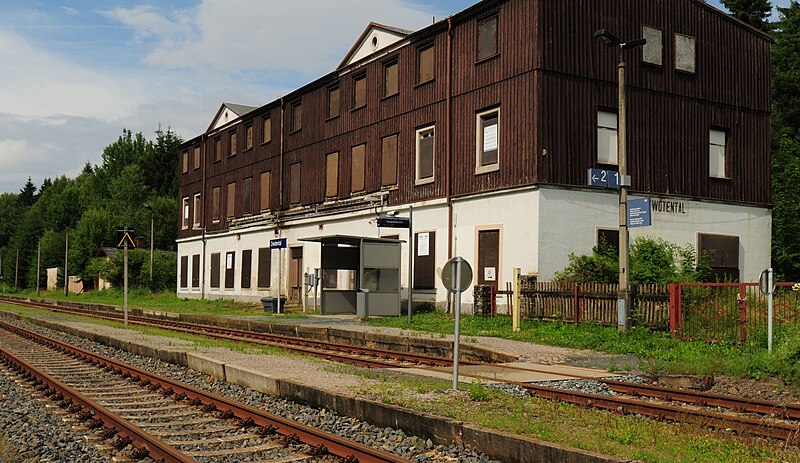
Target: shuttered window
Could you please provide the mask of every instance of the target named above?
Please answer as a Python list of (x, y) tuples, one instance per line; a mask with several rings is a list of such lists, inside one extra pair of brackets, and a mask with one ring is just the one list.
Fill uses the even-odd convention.
[(340, 115), (340, 88), (337, 86), (329, 89), (328, 94), (328, 118), (336, 117)]
[(194, 148), (194, 168), (195, 170), (200, 168), (201, 166), (201, 150), (199, 146), (198, 146)]
[(612, 112), (603, 110), (598, 110), (597, 115), (597, 162), (603, 164), (608, 164), (615, 165), (618, 163), (617, 140), (618, 121), (616, 112)]
[(182, 154), (182, 173), (187, 173), (189, 169), (189, 160), (188, 151), (184, 151)]
[(698, 233), (698, 255), (701, 262), (705, 262), (711, 267), (712, 275), (711, 274), (712, 281), (725, 282), (730, 282), (739, 281), (739, 236), (730, 236)]
[(248, 125), (245, 129), (246, 139), (246, 144), (245, 149), (248, 150), (253, 148), (253, 129), (252, 125)]
[(416, 135), (416, 183), (426, 183), (433, 180), (434, 174), (435, 137), (435, 131), (433, 126), (417, 130)]
[(220, 285), (220, 253), (212, 253), (210, 261), (210, 287), (219, 289)]
[(270, 209), (271, 177), (271, 171), (261, 173), (260, 179), (260, 210), (263, 211)]
[(219, 137), (215, 139), (214, 159), (216, 163), (217, 162), (221, 160), (222, 156), (222, 141), (220, 137)]
[(248, 215), (252, 213), (252, 177), (248, 177), (243, 180), (242, 187), (242, 204), (243, 208), (242, 213)]
[(271, 141), (271, 117), (265, 117), (262, 121), (262, 143), (267, 143)]
[(414, 253), (413, 278), (414, 289), (435, 289), (435, 232), (423, 232), (415, 233), (415, 249)]
[(242, 250), (241, 288), (246, 289), (251, 288), (252, 259), (252, 250)]
[(212, 190), (212, 223), (218, 223), (220, 220), (220, 201), (221, 187), (214, 187)]
[(499, 112), (498, 108), (477, 114), (477, 131), (476, 135), (477, 143), (477, 169), (476, 173), (480, 173), (495, 170), (498, 165), (499, 157), (499, 132), (498, 128)]
[(200, 254), (196, 254), (192, 256), (192, 273), (191, 284), (192, 288), (200, 288)]
[(354, 96), (353, 107), (358, 108), (366, 105), (366, 75), (363, 74), (354, 78)]
[(237, 132), (231, 132), (229, 136), (229, 140), (230, 144), (229, 149), (229, 156), (233, 156), (233, 155), (237, 154)]
[(396, 94), (399, 92), (398, 77), (398, 64), (396, 60), (385, 65), (384, 74), (385, 78), (384, 80), (385, 86), (384, 90), (385, 90), (384, 96), (391, 96)]
[(326, 157), (326, 198), (335, 198), (338, 194), (338, 180), (339, 152), (327, 154)]
[(299, 204), (301, 201), (301, 162), (292, 164), (290, 167), (289, 190), (289, 200), (291, 205)]
[(709, 176), (716, 178), (727, 178), (726, 161), (726, 131), (711, 129), (709, 132)]
[(302, 106), (301, 101), (295, 101), (291, 106), (291, 122), (290, 127), (291, 131), (299, 131), (302, 127)]
[(232, 182), (227, 185), (227, 197), (226, 218), (233, 218), (235, 215), (235, 207), (236, 187), (236, 183)]
[(434, 70), (434, 48), (432, 45), (425, 48), (420, 49), (418, 53), (418, 83), (423, 83), (434, 79), (435, 75)]
[(234, 288), (234, 281), (235, 259), (235, 252), (226, 252), (225, 269), (225, 288), (230, 289)]
[(351, 192), (359, 192), (365, 190), (365, 155), (366, 145), (362, 144), (353, 147), (351, 151)]
[(266, 288), (270, 287), (271, 273), (271, 248), (258, 248), (258, 269), (257, 282), (258, 288)]
[(381, 156), (381, 186), (389, 186), (397, 184), (397, 165), (398, 135), (392, 135), (382, 139)]
[(188, 256), (181, 256), (180, 265), (180, 288), (188, 288)]
[(497, 43), (497, 33), (498, 17), (494, 16), (489, 18), (481, 20), (478, 24), (478, 26), (477, 60), (481, 60), (497, 54), (498, 50)]

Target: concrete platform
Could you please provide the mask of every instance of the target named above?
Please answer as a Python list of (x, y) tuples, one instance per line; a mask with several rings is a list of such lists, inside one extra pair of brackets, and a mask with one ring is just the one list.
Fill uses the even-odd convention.
[[(557, 381), (573, 379), (589, 379), (615, 377), (619, 375), (603, 370), (557, 365), (549, 365), (526, 362), (515, 362), (493, 365), (464, 365), (459, 367), (459, 383), (470, 383), (476, 380), (489, 384), (512, 381), (527, 383), (550, 381)], [(452, 367), (431, 367), (429, 368), (397, 368), (393, 370), (430, 377), (445, 379), (452, 378)]]

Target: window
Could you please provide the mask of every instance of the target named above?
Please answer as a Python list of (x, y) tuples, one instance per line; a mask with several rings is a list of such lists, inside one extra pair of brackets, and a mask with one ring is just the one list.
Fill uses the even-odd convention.
[(232, 182), (227, 185), (227, 198), (226, 217), (229, 219), (235, 217), (235, 205), (236, 187), (236, 183)]
[(362, 73), (362, 75), (354, 77), (354, 93), (353, 108), (359, 108), (366, 105), (366, 75)]
[(434, 126), (416, 130), (416, 183), (427, 183), (433, 181), (434, 173), (435, 137)]
[(270, 209), (270, 205), (271, 171), (261, 173), (260, 179), (260, 210), (263, 211)]
[(415, 233), (415, 244), (413, 274), (413, 289), (434, 289), (436, 276), (435, 269), (435, 232), (431, 231), (429, 232), (421, 232)]
[(398, 148), (397, 144), (398, 140), (398, 135), (392, 135), (382, 139), (381, 156), (381, 185), (386, 186), (395, 185), (397, 182), (397, 156)]
[(215, 140), (214, 161), (216, 162), (221, 161), (222, 155), (222, 142), (221, 137), (217, 137)]
[(706, 260), (711, 268), (711, 276), (714, 281), (724, 282), (731, 281), (739, 281), (739, 240), (738, 236), (730, 236), (698, 233), (698, 258)]
[(716, 178), (727, 178), (726, 163), (726, 132), (722, 130), (714, 129), (709, 130), (709, 176)]
[(398, 74), (398, 63), (396, 59), (385, 65), (384, 72), (384, 96), (386, 97), (394, 95), (399, 93)]
[(603, 110), (598, 110), (597, 115), (597, 162), (604, 164), (612, 164), (616, 165), (618, 162), (617, 143), (617, 113)]
[(597, 229), (596, 245), (601, 254), (611, 256), (619, 256), (619, 229)]
[(195, 170), (200, 168), (201, 166), (201, 151), (200, 146), (196, 146), (194, 149), (194, 168)]
[(498, 169), (499, 155), (499, 133), (498, 129), (499, 113), (499, 109), (494, 109), (477, 114), (476, 135), (477, 144), (476, 146), (477, 158), (476, 173), (481, 173), (493, 171)]
[(246, 143), (245, 150), (248, 150), (253, 148), (253, 128), (252, 124), (246, 126), (245, 131), (246, 139)]
[(218, 223), (220, 220), (220, 197), (221, 187), (214, 187), (212, 190), (212, 223)]
[(200, 254), (196, 254), (192, 256), (192, 273), (191, 284), (192, 288), (200, 288)]
[(201, 200), (201, 195), (202, 194), (198, 193), (194, 195), (194, 204), (193, 227), (195, 229), (199, 229), (201, 225), (201, 213), (202, 209)]
[(497, 35), (498, 17), (494, 16), (489, 18), (481, 20), (478, 24), (477, 59), (480, 60), (490, 57), (498, 53)]
[(181, 256), (180, 263), (180, 288), (188, 288), (188, 256)]
[(219, 289), (220, 285), (220, 253), (212, 253), (210, 261), (210, 287)]
[(235, 252), (226, 252), (225, 269), (225, 289), (232, 289), (234, 286), (234, 280), (235, 258)]
[(336, 117), (340, 115), (340, 87), (336, 86), (329, 88), (328, 93), (328, 118), (332, 118)]
[(262, 121), (262, 143), (269, 143), (271, 140), (271, 117), (265, 117)]
[(182, 156), (182, 173), (187, 173), (189, 169), (188, 151), (183, 151)]
[(646, 40), (646, 44), (642, 48), (642, 59), (644, 63), (662, 66), (663, 62), (663, 45), (662, 32), (661, 30), (644, 26), (643, 29), (643, 36)]
[(299, 162), (290, 165), (290, 172), (289, 199), (290, 205), (300, 204), (301, 200), (301, 163)]
[(419, 49), (418, 56), (418, 76), (417, 82), (420, 84), (433, 80), (435, 76), (434, 67), (434, 48), (432, 44), (424, 48)]
[(299, 100), (291, 104), (290, 119), (290, 129), (292, 132), (300, 130), (302, 127), (302, 104)]
[(365, 190), (365, 158), (366, 144), (361, 144), (351, 148), (351, 192), (360, 192)]
[(258, 288), (266, 288), (270, 287), (271, 273), (271, 248), (258, 248), (258, 269), (257, 282)]
[(184, 197), (182, 201), (182, 229), (188, 229), (189, 225), (189, 214), (190, 210), (189, 197)]
[(252, 259), (252, 250), (242, 250), (241, 288), (246, 289), (251, 288)]
[(237, 154), (237, 132), (231, 132), (229, 135), (229, 156), (233, 156), (233, 155)]
[(695, 72), (695, 38), (688, 36), (679, 34), (675, 34), (675, 64), (676, 70), (694, 74)]
[(326, 155), (326, 192), (325, 194), (326, 198), (335, 198), (338, 194), (338, 169), (339, 153), (335, 152)]
[(248, 177), (243, 180), (242, 187), (242, 201), (243, 208), (242, 212), (244, 215), (248, 215), (252, 213), (252, 177)]

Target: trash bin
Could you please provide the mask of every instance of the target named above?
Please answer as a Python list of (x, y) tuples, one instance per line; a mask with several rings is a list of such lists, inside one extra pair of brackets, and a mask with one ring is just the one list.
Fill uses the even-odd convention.
[(274, 297), (269, 296), (260, 299), (263, 305), (265, 312), (270, 313), (282, 313), (286, 300), (286, 296)]

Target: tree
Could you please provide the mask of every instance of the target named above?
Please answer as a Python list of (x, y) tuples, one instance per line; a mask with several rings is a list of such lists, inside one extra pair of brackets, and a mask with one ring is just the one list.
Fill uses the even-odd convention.
[(765, 32), (770, 30), (770, 24), (767, 20), (772, 10), (772, 6), (769, 0), (722, 0), (723, 5), (730, 11), (733, 16)]
[(36, 193), (37, 189), (31, 180), (31, 177), (29, 177), (24, 187), (20, 191), (18, 196), (21, 203), (25, 206), (31, 206), (35, 203), (37, 198)]

